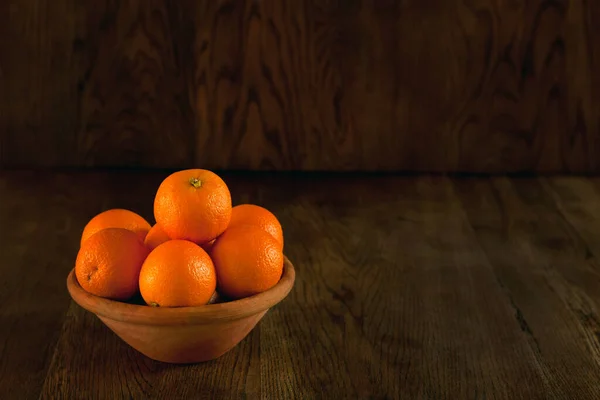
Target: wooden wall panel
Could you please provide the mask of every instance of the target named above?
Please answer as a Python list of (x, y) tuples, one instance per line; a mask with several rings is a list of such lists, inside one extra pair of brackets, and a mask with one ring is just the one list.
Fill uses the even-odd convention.
[(195, 127), (190, 75), (193, 59), (189, 44), (193, 39), (190, 27), (182, 24), (182, 9), (163, 1), (137, 0), (80, 2), (73, 0), (12, 0), (1, 6), (0, 21), (3, 40), (0, 54), (2, 62), (0, 120), (2, 147), (1, 160), (4, 165), (27, 166), (31, 165), (52, 166), (129, 166), (172, 167), (189, 165), (193, 162)]
[(71, 163), (76, 155), (76, 136), (78, 132), (78, 112), (80, 100), (77, 91), (77, 79), (80, 55), (72, 49), (72, 44), (78, 35), (78, 20), (69, 2), (61, 0), (54, 2), (49, 1), (0, 1), (0, 162), (4, 165), (56, 165), (64, 162)]
[(530, 171), (600, 172), (600, 22), (600, 4), (594, 1), (402, 0), (309, 0), (289, 1), (267, 0), (119, 0), (82, 3), (71, 0), (12, 0), (0, 6), (0, 165), (178, 167), (193, 166), (240, 169), (465, 171), (478, 172)]

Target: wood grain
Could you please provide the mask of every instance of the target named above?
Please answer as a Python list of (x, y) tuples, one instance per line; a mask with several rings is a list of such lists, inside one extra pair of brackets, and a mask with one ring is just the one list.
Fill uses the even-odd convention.
[(185, 46), (190, 41), (185, 32), (190, 29), (183, 23), (180, 9), (171, 7), (163, 1), (100, 1), (84, 5), (67, 0), (32, 2), (12, 0), (3, 4), (0, 19), (5, 39), (0, 48), (2, 59), (0, 81), (2, 93), (1, 146), (0, 163), (10, 166), (112, 166), (181, 167), (192, 162), (194, 150), (194, 124), (187, 79), (191, 53)]
[(217, 169), (292, 170), (386, 170), (495, 172), (600, 172), (600, 76), (600, 4), (583, 0), (480, 1), (440, 0), (424, 3), (414, 0), (343, 1), (209, 0), (117, 0), (81, 4), (67, 0), (28, 2), (24, 0), (9, 0), (0, 5), (0, 166), (106, 166), (169, 167), (198, 166)]
[(37, 396), (49, 365), (58, 336), (63, 315), (70, 299), (64, 288), (64, 274), (73, 264), (72, 256), (76, 248), (72, 238), (82, 220), (80, 216), (85, 211), (85, 205), (77, 204), (74, 198), (60, 192), (65, 189), (65, 180), (54, 180), (57, 191), (46, 192), (46, 201), (40, 202), (40, 190), (49, 189), (48, 182), (39, 184), (37, 174), (0, 174), (0, 277), (0, 364), (0, 392), (10, 398), (31, 398)]
[(117, 172), (5, 172), (0, 173), (0, 321), (0, 390), (12, 398), (283, 398), (376, 398), (595, 399), (599, 397), (600, 359), (599, 343), (600, 273), (598, 267), (600, 180), (583, 178), (481, 178), (409, 177), (351, 174), (222, 174), (231, 189), (234, 203), (249, 202), (269, 207), (281, 220), (286, 234), (286, 253), (297, 267), (296, 285), (287, 298), (268, 313), (246, 339), (219, 359), (198, 365), (169, 365), (149, 360), (124, 343), (92, 315), (68, 300), (64, 279), (74, 260), (82, 227), (96, 212), (113, 207), (130, 208), (152, 221), (152, 196), (166, 173)]
[(494, 271), (497, 280), (514, 309), (514, 315), (527, 339), (532, 357), (547, 391), (557, 398), (595, 398), (600, 396), (600, 386), (598, 386), (600, 358), (596, 321), (600, 296), (600, 274), (597, 261), (575, 228), (567, 222), (546, 190), (536, 179), (513, 179), (498, 178), (491, 180), (463, 180), (456, 184), (469, 219)]
[(30, 1), (8, 0), (0, 3), (0, 94), (0, 166), (50, 166), (74, 164), (77, 156), (77, 143), (79, 112), (81, 101), (77, 93), (77, 83), (82, 54), (73, 49), (73, 44), (80, 34), (81, 24), (69, 1)]
[(152, 204), (144, 200), (151, 196), (157, 183), (150, 181), (150, 187), (144, 182), (135, 183), (136, 189), (141, 195), (130, 197), (127, 188), (132, 181), (125, 182), (117, 176), (98, 175), (93, 179), (87, 180), (85, 176), (76, 174), (71, 176), (26, 171), (22, 172), (0, 173), (0, 244), (0, 309), (0, 392), (11, 398), (32, 398), (38, 395), (56, 346), (65, 312), (71, 300), (65, 289), (65, 277), (73, 266), (78, 247), (78, 240), (86, 221), (115, 202), (127, 208), (136, 209), (144, 216), (151, 217)]
[(81, 91), (81, 115), (78, 139), (78, 165), (93, 166), (143, 166), (176, 168), (188, 165), (192, 162), (194, 151), (194, 127), (192, 107), (189, 96), (189, 72), (192, 61), (190, 57), (188, 27), (180, 9), (160, 0), (125, 0), (96, 2), (84, 7), (85, 25), (88, 30), (80, 45), (86, 56), (83, 79), (79, 83)]

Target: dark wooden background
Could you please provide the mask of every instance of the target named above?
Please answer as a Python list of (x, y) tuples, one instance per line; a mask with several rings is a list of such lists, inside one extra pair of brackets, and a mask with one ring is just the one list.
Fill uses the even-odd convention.
[(0, 167), (179, 167), (197, 166), (216, 169), (295, 170), (338, 170), (600, 172), (600, 2), (593, 0), (428, 0), (287, 0), (123, 0), (84, 2), (73, 0), (7, 0), (0, 2)]

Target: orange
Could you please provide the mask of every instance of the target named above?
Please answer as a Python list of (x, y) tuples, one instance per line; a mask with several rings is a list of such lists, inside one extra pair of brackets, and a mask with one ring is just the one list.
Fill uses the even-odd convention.
[(138, 282), (140, 270), (148, 252), (136, 233), (123, 228), (107, 228), (92, 235), (82, 244), (76, 258), (75, 271), (77, 279), (83, 289), (95, 295), (116, 300), (126, 300), (132, 297), (138, 290)]
[(124, 209), (112, 209), (102, 212), (91, 219), (84, 228), (81, 238), (80, 243), (81, 244), (95, 233), (106, 228), (123, 228), (135, 232), (143, 242), (146, 235), (151, 228), (150, 224), (141, 216), (131, 211)]
[(232, 208), (232, 214), (229, 226), (230, 227), (241, 225), (253, 225), (261, 228), (273, 236), (280, 244), (282, 249), (284, 245), (283, 231), (280, 223), (273, 213), (266, 209), (260, 206), (251, 204), (241, 204)]
[(230, 191), (224, 181), (217, 175), (210, 171), (202, 169), (189, 169), (176, 172), (165, 178), (158, 188), (154, 202), (154, 213), (156, 221), (171, 239), (184, 239), (200, 244), (208, 242), (220, 235), (227, 227), (230, 221), (232, 208)]
[(208, 254), (197, 244), (184, 240), (170, 240), (156, 247), (148, 256), (143, 264), (139, 278), (140, 292), (144, 300), (148, 305), (166, 307), (197, 306), (207, 304), (215, 292), (216, 288), (216, 275), (213, 263)]
[(155, 249), (159, 245), (171, 239), (169, 237), (159, 225), (160, 224), (155, 224), (148, 233), (145, 238), (144, 244), (151, 250)]
[(217, 275), (219, 292), (232, 299), (237, 299), (253, 295), (270, 289), (280, 280), (283, 269), (283, 254), (279, 242), (259, 227), (248, 225), (242, 225), (227, 229), (222, 235), (218, 237), (211, 249), (211, 254)]

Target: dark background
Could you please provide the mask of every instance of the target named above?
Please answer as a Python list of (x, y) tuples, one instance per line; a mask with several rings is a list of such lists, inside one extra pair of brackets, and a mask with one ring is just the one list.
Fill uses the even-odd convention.
[(554, 1), (488, 0), (416, 0), (224, 1), (220, 0), (138, 1), (13, 0), (0, 3), (0, 167), (133, 167), (274, 170), (350, 170), (596, 173), (600, 171), (600, 2), (589, 0)]

